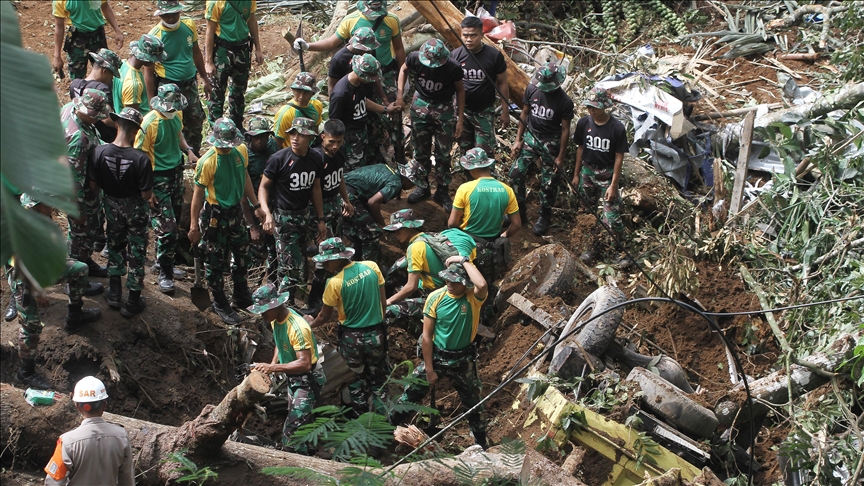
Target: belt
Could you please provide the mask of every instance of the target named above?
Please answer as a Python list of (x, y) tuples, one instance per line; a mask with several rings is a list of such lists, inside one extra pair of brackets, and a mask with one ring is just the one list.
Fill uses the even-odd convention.
[(474, 343), (460, 350), (455, 351), (442, 349), (438, 347), (433, 345), (433, 352), (445, 359), (451, 360), (456, 359), (460, 359), (475, 353), (476, 347)]
[(306, 215), (308, 212), (308, 208), (298, 209), (284, 209), (276, 207), (276, 212), (283, 214), (292, 215)]
[(251, 37), (248, 37), (242, 41), (236, 42), (229, 42), (224, 40), (217, 36), (214, 40), (215, 45), (218, 47), (223, 47), (229, 50), (248, 48), (250, 47)]
[(89, 39), (97, 37), (101, 37), (105, 35), (105, 27), (106, 26), (102, 25), (95, 30), (90, 32), (83, 32), (77, 29), (73, 26), (70, 27), (69, 31), (72, 36), (79, 37), (86, 39)]
[(182, 89), (196, 85), (198, 79), (194, 76), (188, 80), (184, 81), (178, 81), (172, 80), (165, 78), (157, 77), (157, 85), (161, 85), (171, 83), (176, 85)]

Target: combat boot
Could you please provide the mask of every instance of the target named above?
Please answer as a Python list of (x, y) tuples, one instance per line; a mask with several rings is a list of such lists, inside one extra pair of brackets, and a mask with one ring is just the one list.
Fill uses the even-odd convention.
[(424, 188), (419, 186), (417, 186), (407, 198), (408, 203), (413, 204), (417, 203), (430, 197), (431, 195), (431, 191), (428, 186)]
[(234, 291), (232, 297), (233, 302), (238, 308), (245, 309), (254, 304), (252, 294), (245, 279), (244, 281), (234, 282)]
[(482, 449), (486, 450), (488, 447), (488, 445), (485, 431), (484, 433), (479, 433), (473, 434), (472, 432), (472, 435), (474, 435), (474, 441), (476, 445), (480, 445)]
[(15, 380), (36, 389), (47, 390), (51, 388), (51, 384), (35, 371), (35, 358), (21, 359), (21, 365), (15, 376)]
[(101, 316), (101, 310), (97, 308), (89, 309), (83, 309), (83, 303), (68, 304), (69, 310), (64, 322), (64, 329), (68, 332), (73, 332), (78, 329), (87, 324), (98, 320)]
[(146, 306), (146, 302), (145, 299), (141, 297), (141, 290), (137, 291), (130, 291), (128, 299), (120, 310), (121, 315), (127, 318), (130, 318), (137, 314), (142, 313)]
[(87, 264), (89, 271), (89, 277), (108, 277), (107, 267), (102, 266), (95, 262), (92, 258), (88, 258), (85, 262), (82, 262)]
[(160, 268), (158, 279), (158, 284), (160, 292), (167, 294), (174, 294), (175, 288), (173, 273), (173, 267), (168, 267), (166, 268)]
[(541, 208), (541, 214), (537, 221), (533, 227), (533, 231), (535, 235), (541, 236), (545, 234), (548, 230), (551, 222), (551, 218), (552, 214), (551, 208)]
[[(186, 272), (177, 268), (172, 266), (172, 270), (173, 278), (177, 279), (178, 278), (183, 278), (186, 276)], [(151, 268), (151, 273), (157, 274), (161, 273), (161, 266), (157, 261)]]
[(104, 297), (109, 307), (116, 310), (120, 310), (122, 303), (122, 293), (121, 276), (109, 276), (109, 287), (105, 292)]
[(232, 325), (238, 325), (243, 320), (231, 306), (224, 292), (219, 292), (213, 291), (212, 293), (214, 301), (212, 307), (215, 313), (226, 323)]
[(16, 300), (14, 295), (11, 295), (9, 304), (4, 315), (4, 319), (6, 322), (10, 322), (16, 318), (18, 314), (17, 309)]
[(434, 201), (441, 205), (445, 212), (450, 213), (452, 206), (452, 199), (449, 194), (448, 186), (439, 185), (436, 190), (433, 196), (433, 201)]
[(321, 310), (323, 306), (323, 294), (326, 287), (326, 279), (322, 280), (315, 279), (313, 280), (308, 299), (306, 308), (302, 310), (302, 314), (311, 316), (315, 318)]

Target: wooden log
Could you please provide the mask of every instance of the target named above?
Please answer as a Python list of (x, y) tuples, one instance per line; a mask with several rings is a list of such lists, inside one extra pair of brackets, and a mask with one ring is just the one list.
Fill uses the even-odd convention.
[[(460, 25), (465, 16), (449, 1), (410, 0), (410, 2), (444, 38), (454, 48), (460, 46), (461, 30)], [(521, 106), (525, 90), (530, 82), (530, 77), (504, 53), (504, 58), (507, 65), (507, 70), (510, 101)], [(500, 50), (499, 46), (484, 38), (484, 42)], [(436, 8), (442, 12), (439, 14)]]
[(764, 127), (776, 122), (782, 121), (783, 116), (787, 114), (796, 115), (811, 119), (825, 115), (835, 110), (845, 110), (852, 109), (864, 100), (864, 82), (852, 84), (848, 84), (835, 93), (828, 94), (824, 94), (819, 98), (815, 102), (796, 106), (787, 110), (782, 110), (771, 112), (759, 117), (755, 122), (755, 126), (760, 127)]
[(738, 161), (730, 204), (730, 212), (734, 214), (740, 210), (742, 202), (745, 182), (748, 170), (748, 163), (751, 150), (751, 145), (755, 116), (755, 112), (750, 111), (745, 118), (743, 130), (740, 139), (740, 145)]
[[(762, 105), (753, 106), (721, 112), (711, 112), (694, 116), (691, 118), (695, 121), (700, 121), (745, 115), (751, 112), (758, 110)], [(770, 109), (778, 108), (784, 105), (781, 103), (772, 103), (766, 105), (770, 111)]]

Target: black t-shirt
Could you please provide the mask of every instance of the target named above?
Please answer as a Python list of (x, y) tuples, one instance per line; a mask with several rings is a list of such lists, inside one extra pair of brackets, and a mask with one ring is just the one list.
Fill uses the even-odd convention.
[(337, 152), (334, 157), (328, 156), (321, 147), (315, 147), (314, 151), (318, 152), (323, 161), (323, 166), (321, 173), (322, 199), (328, 199), (337, 196), (340, 192), (340, 187), (343, 177), (346, 158), (344, 147)]
[[(481, 111), (495, 103), (497, 95), (494, 86), (497, 82), (497, 76), (505, 72), (507, 67), (503, 54), (499, 50), (484, 44), (479, 52), (472, 57), (470, 52), (464, 46), (456, 49), (451, 53), (451, 59), (461, 67), (463, 72), (463, 80), (466, 93), (465, 108), (474, 111)], [(492, 79), (487, 79), (484, 69), (491, 75)], [(474, 56), (480, 63), (474, 61)]]
[[(70, 99), (74, 99), (80, 96), (85, 89), (96, 89), (104, 93), (109, 101), (109, 104), (113, 102), (112, 87), (98, 81), (82, 79), (74, 79), (70, 84)], [(97, 121), (94, 125), (98, 132), (101, 140), (107, 143), (113, 142), (117, 133), (116, 128), (109, 126), (102, 121)]]
[(351, 63), (353, 56), (358, 55), (350, 51), (347, 47), (343, 47), (332, 56), (328, 71), (328, 76), (341, 80), (347, 74), (352, 71)]
[(574, 137), (574, 144), (583, 147), (582, 159), (583, 163), (597, 169), (614, 169), (615, 153), (626, 153), (628, 149), (627, 133), (622, 122), (612, 116), (604, 125), (597, 125), (590, 116), (584, 116), (577, 121)]
[(153, 188), (153, 175), (151, 162), (149, 156), (144, 152), (131, 147), (119, 147), (110, 143), (99, 146), (92, 152), (88, 166), (88, 179), (96, 182), (106, 195), (117, 198), (141, 197), (141, 193)]
[(563, 89), (559, 88), (551, 92), (547, 93), (540, 90), (534, 85), (530, 85), (526, 88), (522, 104), (530, 108), (528, 119), (528, 126), (535, 135), (545, 140), (561, 136), (562, 120), (572, 120), (574, 116), (574, 103)]
[(462, 69), (453, 60), (448, 59), (446, 63), (436, 68), (430, 68), (420, 62), (419, 54), (416, 50), (408, 55), (405, 62), (408, 68), (415, 76), (415, 88), (419, 97), (427, 101), (447, 101), (452, 99), (456, 92), (455, 83), (463, 79)]
[(330, 96), (329, 115), (329, 119), (337, 119), (343, 122), (349, 131), (364, 130), (367, 117), (366, 99), (368, 91), (364, 84), (357, 86), (352, 85), (348, 80), (348, 76), (344, 76), (334, 87), (333, 92)]
[(298, 210), (305, 209), (311, 200), (311, 193), (314, 181), (320, 174), (323, 163), (320, 153), (310, 149), (303, 158), (297, 155), (288, 147), (277, 152), (270, 157), (262, 175), (273, 181), (270, 200), (275, 201), (277, 209), (286, 210)]

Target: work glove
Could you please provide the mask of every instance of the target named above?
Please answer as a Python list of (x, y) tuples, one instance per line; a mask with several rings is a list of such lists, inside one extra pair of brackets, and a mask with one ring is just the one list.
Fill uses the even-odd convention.
[(293, 44), (294, 49), (300, 51), (307, 51), (309, 47), (309, 44), (302, 38), (296, 38)]

